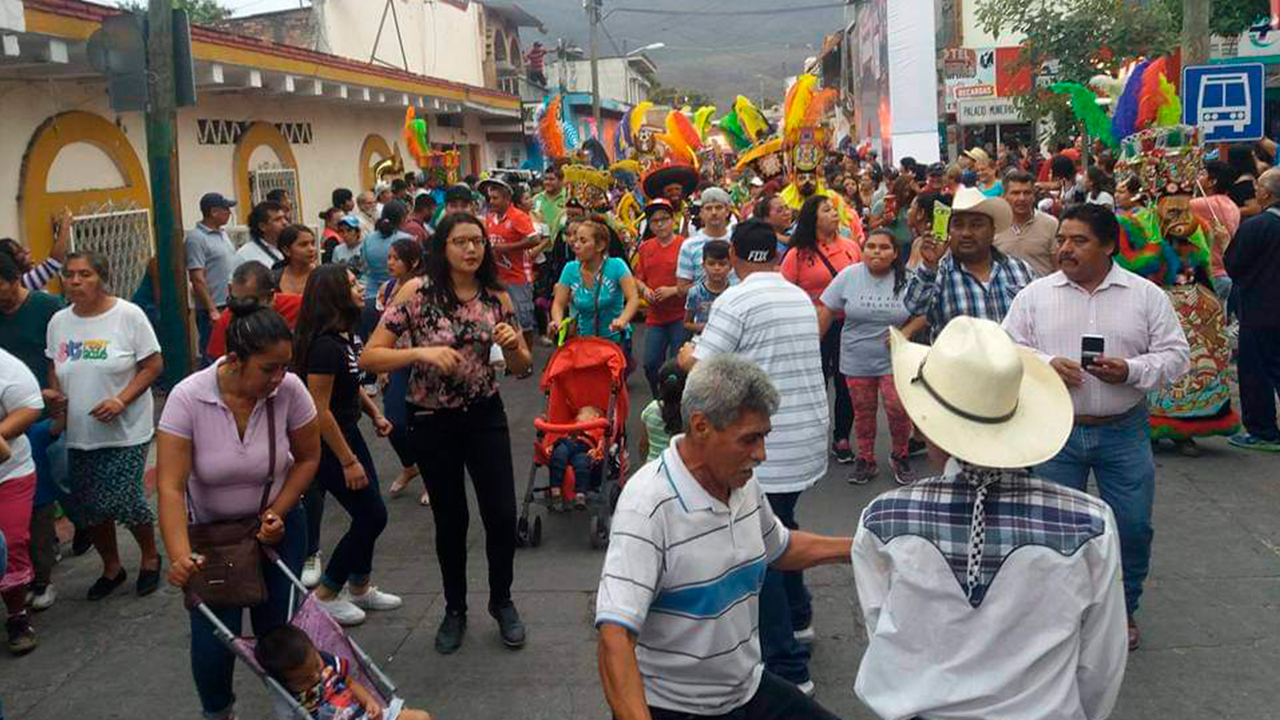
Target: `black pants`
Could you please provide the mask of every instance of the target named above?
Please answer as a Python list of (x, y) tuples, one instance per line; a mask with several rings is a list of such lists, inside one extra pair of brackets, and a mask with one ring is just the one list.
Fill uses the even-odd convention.
[(839, 371), (839, 366), (842, 323), (836, 320), (821, 339), (821, 354), (824, 382), (834, 379), (834, 415), (832, 427), (833, 435), (833, 442), (848, 441), (852, 430), (854, 415), (852, 403), (847, 385)]
[(650, 707), (650, 713), (653, 720), (838, 720), (836, 716), (829, 712), (815, 701), (798, 690), (796, 686), (766, 671), (754, 696), (744, 705), (728, 713), (714, 716), (692, 714)]
[(1280, 330), (1250, 327), (1242, 324), (1239, 333), (1239, 353), (1238, 364), (1241, 413), (1244, 426), (1249, 434), (1273, 442), (1280, 442), (1280, 431), (1277, 427), (1276, 414), (1276, 394), (1280, 387)]
[(465, 475), (470, 474), (485, 532), (489, 577), (490, 607), (498, 607), (510, 602), (516, 534), (516, 498), (508, 421), (501, 398), (496, 394), (491, 398), (478, 401), (464, 408), (429, 411), (409, 405), (413, 443), (418, 453), (420, 470), (429, 494), (436, 527), (436, 550), (442, 574), (447, 611), (466, 612), (466, 548), (469, 519)]
[[(387, 523), (387, 511), (380, 493), (374, 462), (358, 426), (341, 427), (344, 438), (361, 464), (370, 482), (358, 491), (347, 488), (339, 458), (323, 442), (319, 465), (308, 497), (316, 498), (307, 507), (309, 516), (314, 505), (318, 508), (317, 516), (323, 512), (324, 492), (332, 496), (349, 514), (351, 522), (346, 532), (338, 542), (329, 558), (322, 581), (331, 590), (338, 592), (349, 580), (358, 586), (368, 584), (376, 542)], [(320, 524), (318, 520), (309, 530), (313, 529), (318, 537)]]

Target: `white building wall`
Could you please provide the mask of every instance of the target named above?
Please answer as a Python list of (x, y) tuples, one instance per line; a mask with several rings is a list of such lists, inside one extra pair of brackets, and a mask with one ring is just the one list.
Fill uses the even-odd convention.
[(385, 3), (372, 0), (316, 0), (312, 5), (320, 6), (330, 53), (367, 62), (377, 40), (377, 58), (397, 68), (403, 68), (403, 58), (407, 58), (410, 72), (483, 87), (484, 39), (481, 35), (480, 6), (472, 1), (465, 11), (440, 0), (395, 0), (395, 7), (404, 44), (403, 56), (392, 17), (388, 14), (379, 40), (378, 31)]
[[(623, 103), (634, 104), (647, 98), (647, 91), (640, 92), (640, 97), (636, 97), (636, 90), (628, 91), (628, 83), (644, 85), (643, 77), (638, 72), (629, 69), (626, 61), (621, 58), (605, 58), (598, 61), (598, 77), (601, 97)], [(568, 62), (571, 67), (567, 89), (571, 92), (591, 92), (591, 79), (590, 62), (586, 60)]]
[[(290, 145), (298, 166), (302, 203), (296, 218), (302, 223), (317, 224), (319, 213), (329, 205), (331, 192), (336, 187), (360, 188), (359, 160), (362, 144), (369, 134), (378, 133), (391, 145), (398, 145), (409, 169), (417, 167), (400, 140), (404, 110), (395, 106), (366, 107), (264, 94), (203, 94), (200, 106), (181, 109), (178, 116), (179, 176), (183, 223), (189, 227), (199, 219), (198, 201), (202, 193), (216, 191), (234, 198), (233, 144), (203, 145), (198, 142), (197, 119), (279, 122), (311, 122), (312, 142)], [(0, 82), (0, 101), (5, 107), (4, 132), (0, 132), (0, 236), (22, 237), (19, 201), (22, 159), (37, 128), (50, 116), (72, 109), (94, 113), (118, 125), (127, 137), (146, 174), (146, 140), (142, 113), (114, 114), (108, 107), (102, 83)], [(54, 164), (49, 189), (69, 191), (110, 187), (120, 176), (93, 147), (79, 143), (64, 150)], [(491, 161), (485, 146), (485, 132), (476, 116), (466, 116), (463, 128), (439, 128), (433, 119), (430, 134), (433, 143), (458, 143), (465, 172), (471, 159), (466, 144), (480, 144), (480, 168)], [(272, 152), (263, 148), (253, 154), (250, 167), (262, 159), (271, 159)]]

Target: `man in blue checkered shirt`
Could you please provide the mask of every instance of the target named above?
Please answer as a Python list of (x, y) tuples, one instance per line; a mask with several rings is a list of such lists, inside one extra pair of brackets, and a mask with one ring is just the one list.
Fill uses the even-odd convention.
[(903, 303), (912, 315), (924, 316), (930, 324), (933, 339), (952, 318), (966, 316), (1002, 322), (1015, 296), (1037, 276), (1023, 260), (1002, 254), (993, 247), (995, 235), (1008, 229), (1012, 221), (1012, 210), (1004, 198), (983, 196), (976, 188), (962, 188), (956, 194), (952, 208), (948, 243), (929, 237), (921, 245), (922, 264), (908, 280)]

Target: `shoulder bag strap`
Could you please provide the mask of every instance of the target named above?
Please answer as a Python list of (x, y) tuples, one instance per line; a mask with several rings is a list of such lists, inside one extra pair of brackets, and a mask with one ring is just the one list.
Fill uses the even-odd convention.
[(260, 504), (259, 515), (268, 507), (269, 494), (275, 478), (274, 473), (276, 465), (276, 425), (274, 413), (274, 397), (269, 397), (265, 400), (268, 425), (269, 449), (269, 467)]
[(596, 336), (600, 336), (600, 327), (599, 304), (601, 288), (604, 277), (605, 264), (610, 259), (606, 257), (602, 263), (600, 270), (595, 279), (595, 290), (593, 302), (594, 310), (594, 317), (593, 322)]
[(813, 251), (826, 267), (831, 274), (833, 279), (835, 278), (838, 273), (837, 272), (833, 265), (822, 250), (820, 246), (815, 246)]

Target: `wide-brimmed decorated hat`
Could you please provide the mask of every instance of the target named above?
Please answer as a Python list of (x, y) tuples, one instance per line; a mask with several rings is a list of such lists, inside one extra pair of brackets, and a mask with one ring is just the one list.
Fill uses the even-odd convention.
[(673, 183), (679, 183), (682, 187), (682, 195), (686, 197), (695, 191), (699, 179), (698, 172), (693, 166), (668, 159), (661, 165), (654, 168), (642, 178), (642, 188), (646, 198), (653, 198), (662, 197), (664, 188)]
[(786, 169), (786, 164), (782, 148), (783, 142), (781, 138), (773, 138), (756, 144), (749, 148), (739, 159), (735, 169), (740, 171), (749, 168), (765, 183), (784, 174)]
[(1029, 349), (1018, 347), (1000, 325), (989, 320), (960, 316), (950, 320), (930, 346), (910, 342), (895, 328), (890, 328), (892, 367), (895, 387), (909, 417), (929, 440), (951, 456), (976, 465), (993, 468), (1026, 468), (1052, 459), (1066, 443), (1074, 423), (1074, 408), (1068, 389), (1055, 370)]
[(584, 208), (591, 210), (606, 208), (610, 205), (609, 192), (612, 182), (612, 176), (609, 171), (597, 169), (587, 165), (569, 164), (562, 167), (565, 184), (568, 190), (568, 200), (577, 202)]

